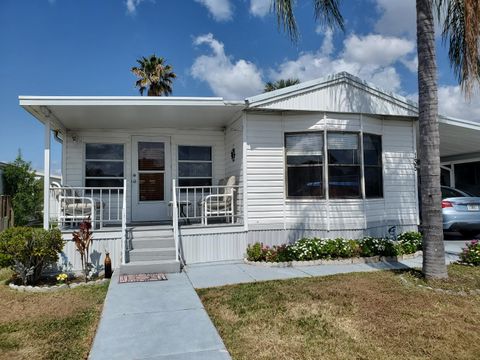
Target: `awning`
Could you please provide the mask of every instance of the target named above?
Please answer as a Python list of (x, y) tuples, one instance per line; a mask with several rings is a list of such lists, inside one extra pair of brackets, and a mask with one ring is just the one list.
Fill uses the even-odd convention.
[(63, 96), (59, 97), (51, 96), (19, 96), (20, 105), (38, 119), (44, 123), (48, 117), (55, 124), (61, 128), (76, 130), (85, 129), (121, 129), (144, 128), (157, 128), (161, 127), (181, 129), (186, 128), (221, 128), (227, 125), (235, 115), (245, 108), (245, 103), (238, 101), (225, 101), (221, 98), (211, 97), (198, 98), (168, 97), (111, 97), (107, 96), (95, 97)]

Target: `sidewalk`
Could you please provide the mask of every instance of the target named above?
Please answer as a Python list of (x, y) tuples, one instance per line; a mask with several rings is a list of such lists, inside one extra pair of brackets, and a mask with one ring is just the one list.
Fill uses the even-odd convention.
[(186, 275), (182, 274), (168, 274), (168, 281), (118, 284), (118, 274), (112, 278), (104, 306), (101, 319), (89, 358), (93, 360), (110, 359), (149, 359), (162, 360), (166, 359), (179, 360), (189, 359), (208, 360), (220, 360), (231, 359), (223, 343)]

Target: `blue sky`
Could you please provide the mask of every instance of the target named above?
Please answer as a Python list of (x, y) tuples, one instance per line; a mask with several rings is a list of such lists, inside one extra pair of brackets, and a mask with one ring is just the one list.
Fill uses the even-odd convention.
[[(165, 58), (179, 76), (174, 84), (173, 96), (222, 96), (227, 99), (239, 99), (262, 92), (264, 82), (287, 77), (296, 77), (303, 81), (346, 70), (383, 88), (416, 98), (415, 0), (371, 0), (343, 1), (342, 11), (346, 21), (346, 33), (333, 32), (315, 24), (311, 1), (298, 1), (296, 12), (301, 34), (300, 42), (294, 44), (277, 28), (275, 19), (269, 10), (270, 0), (48, 0), (0, 0), (0, 161), (12, 161), (20, 147), (24, 157), (39, 169), (43, 167), (43, 127), (18, 105), (18, 95), (139, 95), (134, 86), (135, 78), (129, 71), (138, 57), (154, 53)], [(476, 94), (469, 104), (465, 102), (448, 65), (445, 49), (439, 46), (439, 97), (442, 112), (452, 116), (480, 121), (480, 98)], [(52, 159), (54, 169), (59, 170), (61, 148), (55, 143)]]

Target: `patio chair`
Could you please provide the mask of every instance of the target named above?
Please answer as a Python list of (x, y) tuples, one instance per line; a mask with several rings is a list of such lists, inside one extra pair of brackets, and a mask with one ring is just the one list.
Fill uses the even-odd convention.
[[(77, 223), (90, 218), (92, 222), (92, 228), (95, 229), (97, 217), (97, 212), (102, 210), (104, 208), (105, 204), (99, 200), (93, 197), (81, 196), (74, 188), (67, 186), (63, 186), (56, 182), (52, 182), (51, 184), (54, 189), (55, 197), (59, 206), (59, 212), (58, 217), (59, 223), (63, 226), (66, 222)], [(99, 220), (101, 221), (101, 215)]]
[(202, 225), (208, 225), (208, 217), (226, 217), (228, 223), (231, 216), (231, 223), (234, 224), (234, 194), (235, 190), (234, 186), (236, 180), (235, 175), (219, 180), (218, 187), (218, 193), (205, 196), (200, 202), (202, 213)]

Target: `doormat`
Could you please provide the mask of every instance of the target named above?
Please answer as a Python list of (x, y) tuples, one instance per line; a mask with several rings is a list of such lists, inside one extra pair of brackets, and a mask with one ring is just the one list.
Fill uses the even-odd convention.
[(126, 283), (141, 282), (160, 281), (167, 280), (166, 274), (162, 273), (142, 273), (144, 274), (120, 275), (119, 278), (119, 283)]

